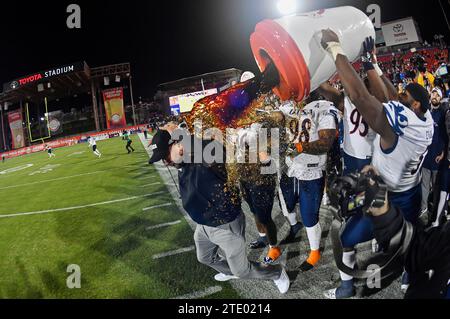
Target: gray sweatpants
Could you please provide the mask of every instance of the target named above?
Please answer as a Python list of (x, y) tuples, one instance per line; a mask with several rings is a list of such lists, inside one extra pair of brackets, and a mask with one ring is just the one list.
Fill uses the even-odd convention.
[[(194, 235), (197, 257), (199, 262), (208, 266), (220, 273), (237, 276), (241, 279), (259, 279), (274, 280), (279, 279), (282, 270), (280, 265), (272, 265), (262, 266), (261, 264), (249, 261), (247, 257), (245, 237), (245, 217), (242, 213), (237, 219), (230, 223), (216, 227), (212, 227), (201, 225), (197, 225)], [(219, 247), (221, 249), (221, 253), (225, 255), (224, 257), (218, 254)]]
[(423, 211), (428, 208), (428, 199), (430, 192), (430, 191), (435, 185), (436, 180), (438, 171), (432, 171), (428, 169), (424, 168), (422, 168), (422, 181), (421, 185), (422, 191), (422, 199), (421, 210)]

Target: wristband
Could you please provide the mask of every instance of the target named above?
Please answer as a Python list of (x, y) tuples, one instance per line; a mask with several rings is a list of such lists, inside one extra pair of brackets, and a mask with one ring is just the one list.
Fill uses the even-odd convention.
[(345, 54), (339, 42), (329, 42), (327, 47), (326, 49), (333, 57), (334, 61), (336, 61), (338, 54), (345, 56)]
[(299, 154), (303, 152), (303, 147), (301, 143), (296, 143), (298, 144), (295, 144), (296, 149)]
[(383, 72), (377, 63), (374, 63), (373, 66), (375, 70), (380, 77), (383, 75)]

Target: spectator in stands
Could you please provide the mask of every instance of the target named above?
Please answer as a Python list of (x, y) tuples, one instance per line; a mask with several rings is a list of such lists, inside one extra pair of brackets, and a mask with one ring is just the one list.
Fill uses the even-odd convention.
[(425, 66), (420, 66), (416, 75), (415, 82), (419, 84), (425, 88), (429, 91), (431, 91), (431, 90), (434, 86), (435, 77), (427, 70)]
[(445, 96), (444, 94), (445, 98), (444, 99), (446, 103), (449, 103), (450, 94), (450, 90), (449, 83), (447, 80), (445, 83), (444, 81), (444, 88)]

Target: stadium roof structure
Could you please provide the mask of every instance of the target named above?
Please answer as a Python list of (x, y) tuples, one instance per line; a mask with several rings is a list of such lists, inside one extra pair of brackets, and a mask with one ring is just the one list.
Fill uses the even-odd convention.
[(78, 62), (53, 68), (38, 72), (18, 78), (3, 84), (3, 91), (0, 95), (0, 103), (8, 102), (14, 104), (22, 101), (39, 99), (45, 97), (49, 99), (54, 99), (77, 93), (86, 92), (90, 92), (90, 69), (86, 62)]
[[(98, 111), (99, 113), (98, 100), (98, 88), (105, 77), (118, 76), (130, 79), (130, 89), (131, 87), (131, 72), (129, 63), (124, 63), (90, 68), (86, 62), (77, 62), (38, 72), (18, 78), (3, 84), (3, 91), (0, 95), (0, 104), (22, 104), (22, 102), (39, 100), (45, 98), (52, 100), (81, 93), (86, 93), (91, 95), (95, 122), (97, 132), (100, 129)], [(134, 111), (134, 102), (131, 94), (133, 111)]]

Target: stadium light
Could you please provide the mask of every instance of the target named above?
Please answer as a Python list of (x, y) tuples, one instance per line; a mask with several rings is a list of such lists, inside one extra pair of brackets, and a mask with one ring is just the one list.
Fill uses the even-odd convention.
[(289, 15), (295, 13), (297, 8), (297, 0), (279, 0), (277, 4), (277, 7), (281, 14), (284, 15)]

